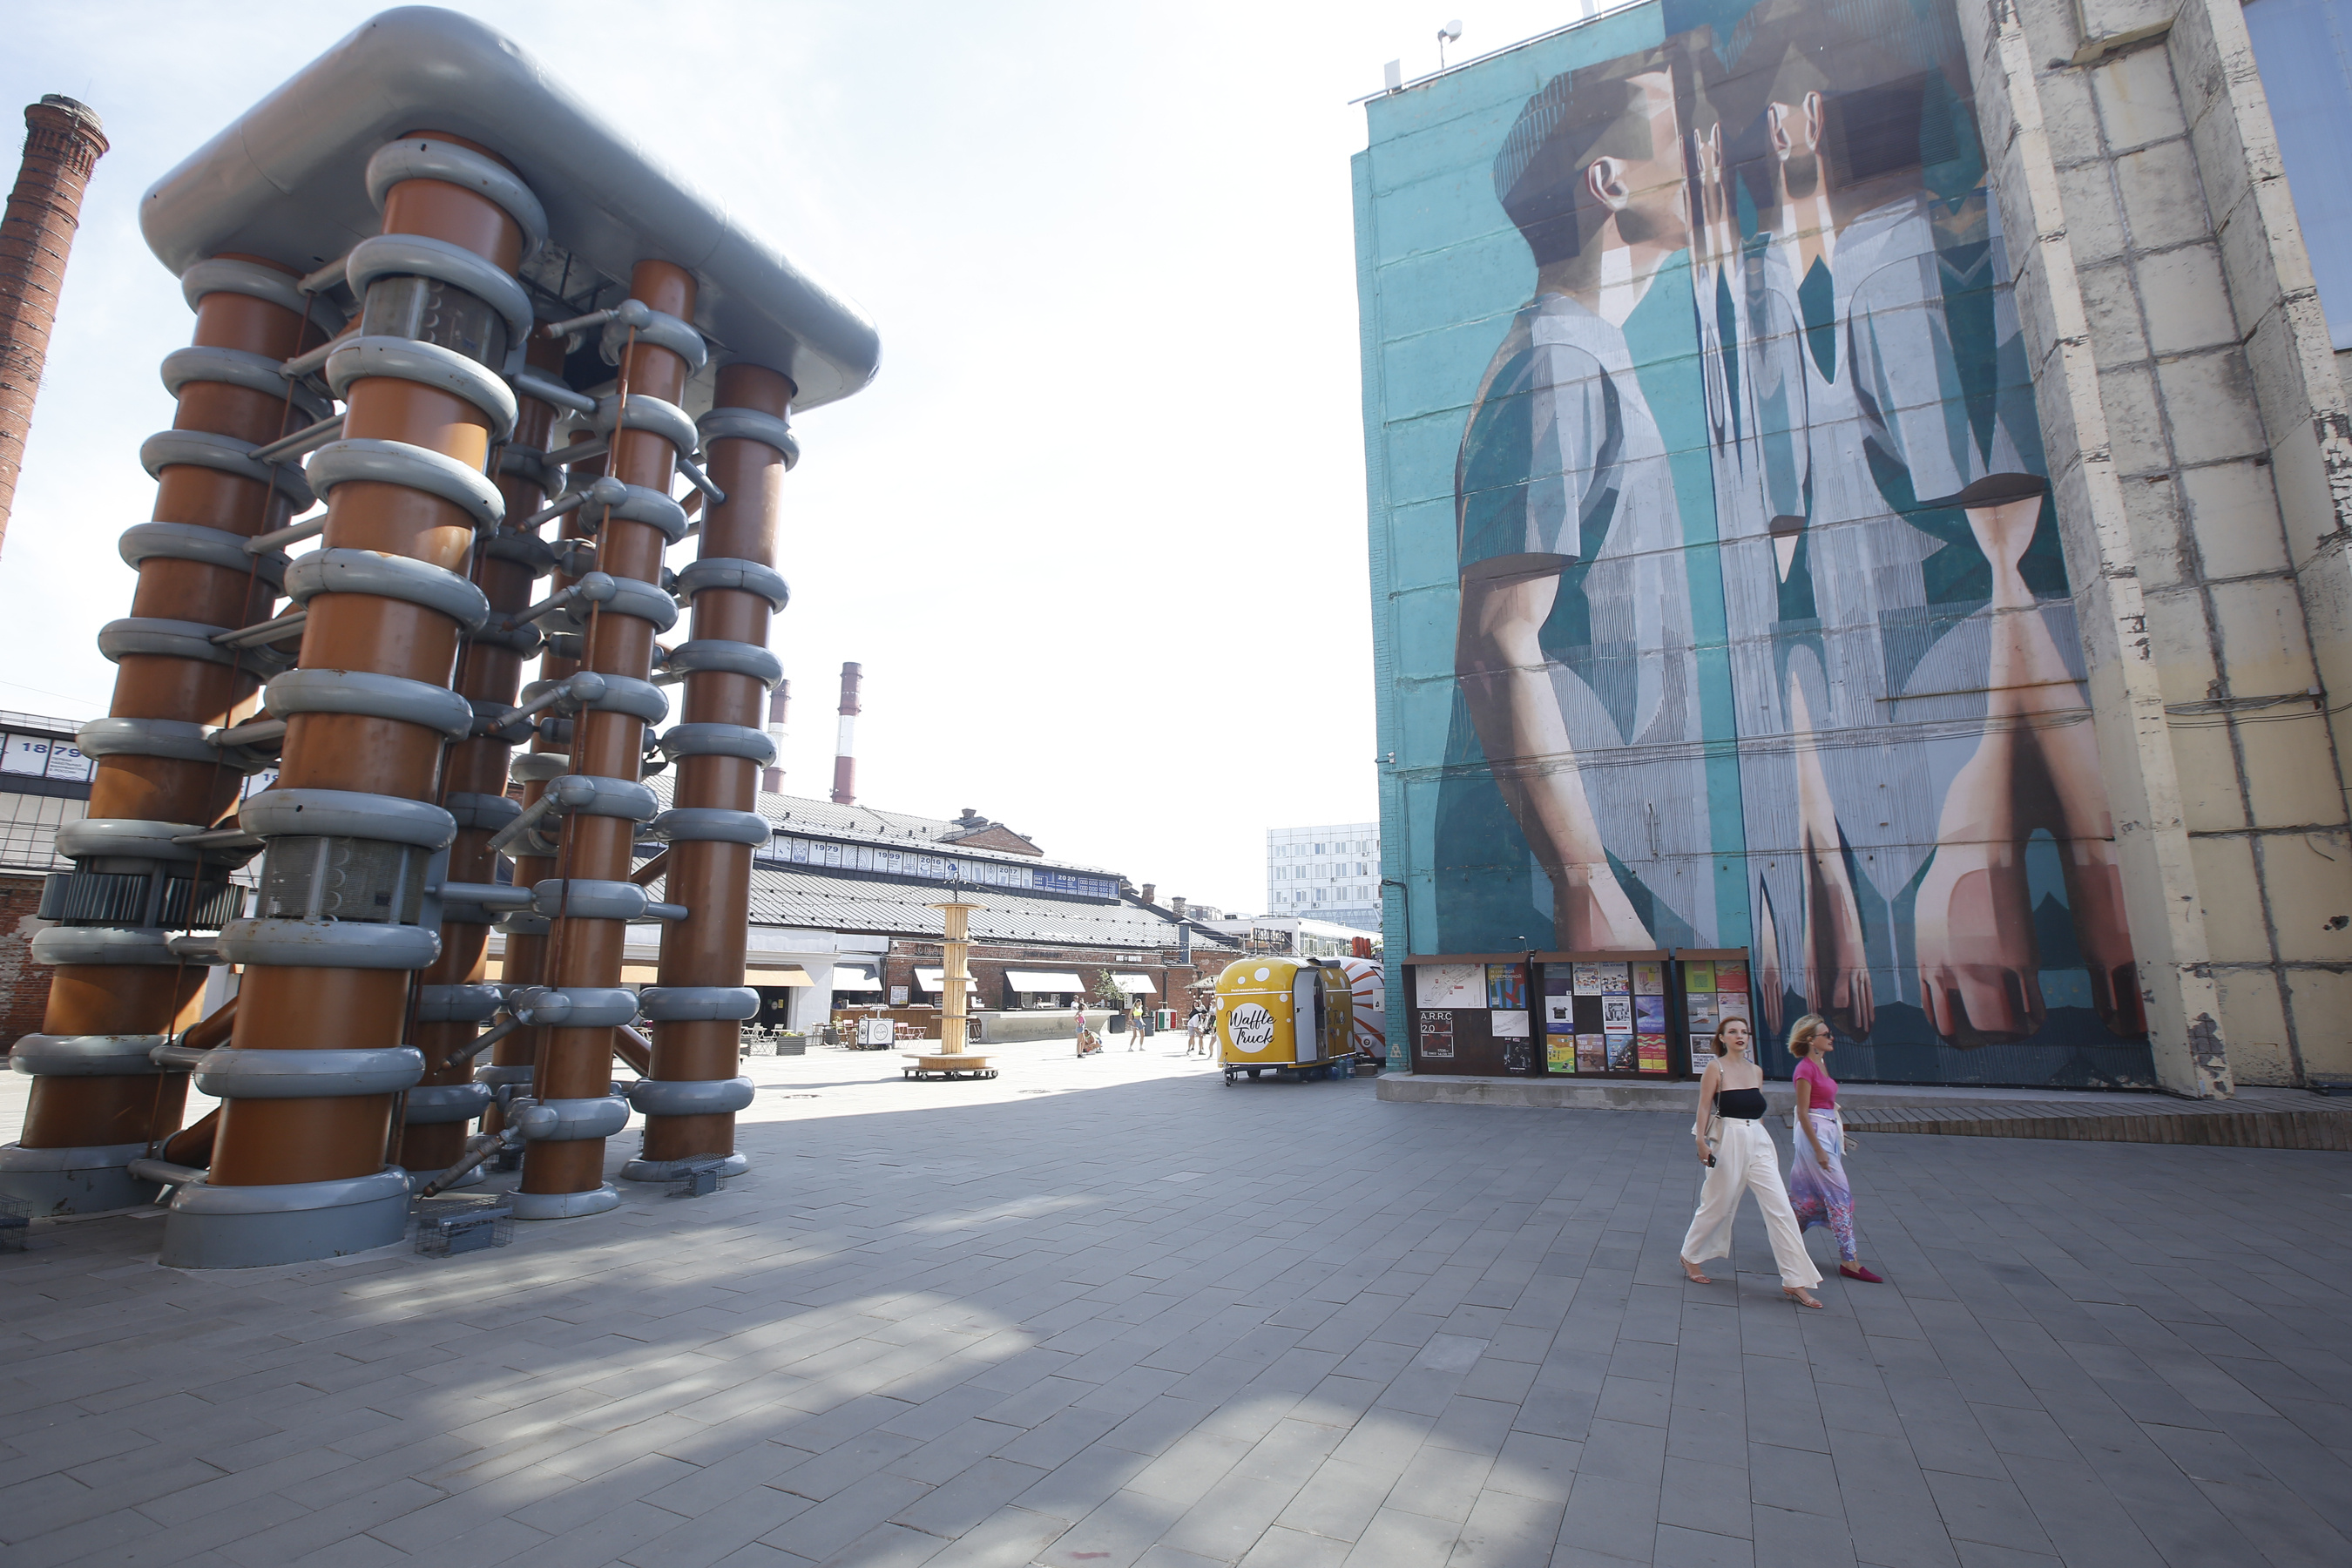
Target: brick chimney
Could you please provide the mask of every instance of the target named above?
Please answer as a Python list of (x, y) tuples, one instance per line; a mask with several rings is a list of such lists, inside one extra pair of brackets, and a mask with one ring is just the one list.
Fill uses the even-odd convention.
[(0, 222), (0, 545), (4, 542), (25, 446), (79, 210), (91, 171), (110, 146), (95, 112), (68, 97), (48, 95), (25, 110), (27, 132), (20, 171)]
[(1147, 905), (1154, 903), (1155, 884), (1143, 884), (1140, 889), (1139, 898), (1141, 902)]
[(860, 710), (861, 665), (847, 661), (842, 668), (836, 752), (831, 802), (845, 805), (855, 805), (855, 720)]
[(767, 715), (766, 733), (778, 751), (778, 765), (771, 765), (764, 770), (761, 787), (766, 793), (781, 794), (783, 786), (783, 771), (780, 764), (782, 750), (785, 738), (789, 704), (789, 679), (780, 681), (771, 695)]

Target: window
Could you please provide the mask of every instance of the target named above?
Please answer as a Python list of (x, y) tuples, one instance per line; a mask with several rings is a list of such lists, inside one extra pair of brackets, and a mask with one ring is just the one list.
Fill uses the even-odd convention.
[(2352, 16), (2334, 0), (2248, 0), (2242, 10), (2279, 142), (2290, 188), (2335, 350), (2352, 350), (2352, 163), (2342, 153), (2352, 139)]

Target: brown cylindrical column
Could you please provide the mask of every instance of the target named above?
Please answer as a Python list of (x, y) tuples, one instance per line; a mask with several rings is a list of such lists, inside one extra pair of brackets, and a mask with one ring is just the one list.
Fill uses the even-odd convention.
[(96, 113), (72, 99), (50, 94), (25, 110), (27, 132), (20, 170), (0, 221), (0, 546), (4, 544), (24, 450), (86, 185), (97, 162), (110, 148)]
[[(108, 1150), (168, 1137), (180, 1126), (187, 1085), (184, 1072), (116, 1076), (36, 1076), (20, 1144), (23, 1150)], [(55, 972), (42, 1027), (47, 1037), (166, 1036), (193, 1025), (205, 970), (193, 963), (63, 963)], [(196, 761), (161, 742), (142, 753), (135, 723), (96, 758), (88, 817), (201, 826), (215, 825), (236, 805), (244, 775), (217, 761)], [(110, 719), (220, 726), (250, 712), (260, 681), (247, 663), (145, 651), (120, 657)], [(156, 552), (142, 560), (130, 609), (133, 617), (224, 627), (246, 626), (268, 617), (274, 590), (256, 571)], [(286, 491), (255, 477), (175, 461), (161, 467), (153, 519), (246, 538), (285, 526), (291, 507)], [(295, 309), (224, 287), (199, 297), (194, 344), (282, 360), (322, 336)], [(265, 444), (311, 417), (284, 396), (199, 377), (183, 382), (173, 427)], [(58, 1213), (139, 1201), (153, 1191), (85, 1180), (75, 1193), (53, 1192), (32, 1161), (0, 1151), (0, 1192), (28, 1197)], [(292, 270), (241, 257), (221, 259), (264, 268), (291, 282)]]
[[(614, 1035), (612, 1027), (549, 1027), (540, 1058), (535, 1093), (541, 1101), (602, 1098), (610, 1092)], [(559, 988), (611, 988), (619, 986), (625, 925), (618, 921), (559, 914), (549, 938), (549, 984)], [(638, 824), (622, 816), (572, 814), (563, 823), (558, 877), (570, 880), (624, 881), (629, 877)], [(572, 773), (639, 781), (646, 724), (631, 714), (591, 708), (572, 719)], [(520, 1193), (552, 1196), (601, 1191), (604, 1139), (534, 1140), (527, 1145)], [(646, 680), (651, 670), (654, 624), (634, 616), (598, 609), (586, 623), (583, 669)], [(652, 524), (611, 516), (598, 529), (597, 568), (614, 578), (658, 582), (667, 538)], [(614, 429), (606, 472), (623, 482), (668, 494), (678, 453), (670, 440), (651, 431), (624, 426)], [(624, 399), (639, 395), (678, 404), (690, 366), (675, 350), (636, 337), (624, 350), (620, 378)], [(670, 262), (643, 261), (633, 269), (630, 298), (670, 317), (691, 318), (697, 289), (692, 274)], [(517, 1216), (579, 1211), (565, 1205), (523, 1204)]]
[[(322, 1182), (373, 1174), (385, 1163), (394, 1096), (373, 1093), (313, 1098), (231, 1099), (224, 1103), (214, 1151), (212, 1187)], [(399, 969), (255, 964), (247, 967), (232, 1044), (243, 1050), (382, 1049), (402, 1046), (411, 973)], [(289, 714), (278, 789), (323, 789), (432, 802), (439, 794), (446, 736), (423, 723), (341, 712)], [(459, 624), (436, 609), (363, 592), (335, 592), (310, 600), (299, 668), (378, 674), (447, 687), (458, 648)], [(397, 483), (352, 480), (332, 489), (322, 544), (406, 557), (463, 575), (468, 569), (476, 521), (467, 508)], [(455, 458), (479, 472), (488, 461), (491, 417), (452, 392), (387, 375), (357, 379), (347, 386), (344, 437), (401, 443)], [(423, 236), (467, 248), (511, 273), (520, 261), (524, 231), (504, 209), (477, 191), (436, 180), (412, 177), (390, 185), (383, 205), (383, 232)]]
[[(668, 851), (666, 897), (690, 913), (663, 929), (658, 980), (662, 986), (737, 987), (743, 984), (752, 846), (730, 842), (676, 842)], [(742, 437), (716, 436), (708, 442), (710, 477), (728, 500), (709, 505), (700, 539), (700, 557), (774, 565), (786, 455), (772, 443)], [(653, 1023), (653, 1079), (663, 1082), (733, 1079), (739, 1069), (740, 1022), (723, 1019)], [(693, 754), (680, 759), (673, 802), (679, 807), (755, 811), (760, 765), (749, 758)], [(692, 595), (690, 638), (768, 646), (772, 606), (766, 595), (744, 588), (704, 585)], [(758, 728), (766, 693), (755, 676), (700, 670), (687, 676), (681, 721)], [(647, 1116), (644, 1159), (648, 1166), (734, 1152), (733, 1113)], [(720, 369), (715, 384), (714, 410), (742, 409), (772, 418), (780, 431), (795, 389), (785, 376), (761, 366), (738, 363)]]
[[(505, 501), (506, 526), (473, 557), (473, 580), (490, 605), (489, 637), (464, 643), (452, 689), (476, 703), (511, 708), (519, 697), (523, 655), (505, 642), (491, 640), (531, 603), (536, 574), (529, 554), (540, 547), (532, 536), (515, 536), (514, 524), (540, 511), (545, 501), (542, 469), (529, 461), (504, 464), (495, 481)], [(450, 747), (446, 763), (443, 804), (455, 806), (460, 796), (505, 798), (512, 742), (498, 735), (471, 737)], [(418, 976), (420, 985), (476, 985), (487, 977), (488, 925), (477, 921), (444, 920), (439, 957)], [(450, 1060), (481, 1032), (479, 1022), (439, 1021), (418, 1024), (413, 1040), (427, 1063), (419, 1087), (440, 1087), (471, 1082), (475, 1068), (471, 1058)], [(419, 1122), (412, 1117), (404, 1122), (394, 1162), (415, 1173), (438, 1173), (458, 1160), (468, 1131), (465, 1121)], [(470, 813), (460, 813), (458, 832), (451, 847), (447, 875), (451, 882), (483, 884), (495, 881), (499, 855), (488, 847), (497, 825), (477, 822)], [(519, 418), (508, 452), (539, 453), (548, 445), (556, 412), (552, 405), (528, 396), (518, 398)], [(527, 362), (540, 374), (560, 381), (562, 351), (560, 343), (540, 339), (530, 345)]]

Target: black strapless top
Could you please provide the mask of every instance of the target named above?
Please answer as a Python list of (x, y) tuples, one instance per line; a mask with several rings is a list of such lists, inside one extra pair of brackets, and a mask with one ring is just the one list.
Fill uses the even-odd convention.
[(1757, 1121), (1763, 1118), (1768, 1110), (1761, 1088), (1744, 1089), (1719, 1089), (1715, 1105), (1720, 1115), (1727, 1119)]

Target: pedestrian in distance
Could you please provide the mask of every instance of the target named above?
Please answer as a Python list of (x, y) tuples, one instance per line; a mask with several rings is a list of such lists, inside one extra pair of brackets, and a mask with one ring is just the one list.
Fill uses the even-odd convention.
[(1808, 1256), (1779, 1170), (1777, 1152), (1762, 1120), (1766, 1112), (1761, 1067), (1753, 1059), (1753, 1031), (1746, 1018), (1723, 1019), (1713, 1040), (1717, 1058), (1704, 1072), (1694, 1133), (1697, 1157), (1706, 1168), (1700, 1203), (1681, 1247), (1679, 1261), (1693, 1284), (1713, 1283), (1699, 1267), (1705, 1260), (1730, 1256), (1733, 1224), (1743, 1192), (1754, 1194), (1768, 1230), (1785, 1295), (1803, 1307), (1817, 1309), (1822, 1304), (1809, 1292), (1822, 1278)]
[(1197, 1051), (1205, 1054), (1204, 1040), (1207, 1021), (1204, 1010), (1196, 1005), (1188, 1016), (1186, 1054), (1190, 1056)]
[(1884, 1282), (1882, 1278), (1859, 1263), (1853, 1229), (1852, 1194), (1842, 1164), (1845, 1141), (1843, 1122), (1837, 1110), (1837, 1088), (1823, 1061), (1834, 1047), (1833, 1034), (1822, 1016), (1807, 1014), (1791, 1026), (1787, 1049), (1798, 1059), (1793, 1077), (1797, 1103), (1792, 1157), (1787, 1189), (1801, 1230), (1820, 1225), (1829, 1229), (1839, 1246), (1841, 1277), (1864, 1282)]
[(1099, 1039), (1089, 1031), (1086, 1006), (1081, 1003), (1076, 1010), (1076, 1055), (1082, 1058), (1100, 1049)]

